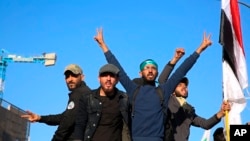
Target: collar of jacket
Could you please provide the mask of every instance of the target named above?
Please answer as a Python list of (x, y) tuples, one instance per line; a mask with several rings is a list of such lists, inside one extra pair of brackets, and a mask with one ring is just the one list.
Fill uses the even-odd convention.
[(82, 82), (78, 87), (74, 89), (68, 94), (69, 96), (75, 92), (82, 91), (84, 87), (87, 87), (86, 83), (83, 81)]

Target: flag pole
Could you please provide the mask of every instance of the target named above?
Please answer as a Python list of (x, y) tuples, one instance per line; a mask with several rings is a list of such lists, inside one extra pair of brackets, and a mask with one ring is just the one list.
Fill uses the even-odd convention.
[(228, 122), (229, 118), (228, 110), (226, 110), (225, 117), (225, 123), (226, 127), (225, 125), (226, 129), (226, 141), (230, 141), (230, 137), (229, 126), (229, 120)]

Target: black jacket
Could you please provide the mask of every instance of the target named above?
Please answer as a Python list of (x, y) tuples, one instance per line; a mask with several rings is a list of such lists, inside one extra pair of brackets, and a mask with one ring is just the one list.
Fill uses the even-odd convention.
[(79, 100), (81, 96), (91, 92), (89, 91), (91, 91), (89, 87), (87, 86), (85, 82), (82, 82), (81, 86), (75, 89), (71, 92), (69, 94), (69, 98), (66, 110), (62, 113), (61, 114), (53, 115), (41, 116), (41, 118), (39, 122), (48, 124), (49, 125), (58, 125), (58, 127), (52, 139), (52, 141), (67, 141), (72, 139), (72, 134), (74, 129), (76, 114), (79, 108)]
[[(77, 116), (75, 130), (74, 136), (75, 134), (75, 140), (88, 141), (89, 139), (90, 141), (93, 136), (98, 126), (99, 121), (102, 114), (101, 112), (102, 110), (102, 106), (100, 103), (100, 88), (93, 90), (91, 94), (84, 95), (80, 100), (80, 107), (79, 112)], [(127, 126), (129, 122), (128, 113), (128, 99), (127, 95), (123, 92), (116, 89), (116, 94), (120, 95), (119, 96), (119, 100), (120, 110), (123, 117), (123, 120), (126, 125), (124, 126)], [(125, 133), (128, 135), (129, 137), (129, 133)], [(124, 130), (123, 133), (124, 135)]]

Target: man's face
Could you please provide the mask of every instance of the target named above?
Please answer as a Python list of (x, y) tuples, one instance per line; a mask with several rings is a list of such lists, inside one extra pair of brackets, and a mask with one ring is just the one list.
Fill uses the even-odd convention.
[(108, 73), (103, 73), (99, 76), (99, 80), (101, 87), (102, 90), (107, 94), (111, 92), (113, 92), (113, 91), (115, 87), (118, 82), (118, 78), (115, 74), (107, 72)]
[(77, 75), (71, 72), (72, 71), (69, 71), (65, 72), (65, 79), (68, 89), (71, 91), (76, 88), (80, 86), (83, 80), (84, 76), (81, 74), (77, 74)]
[(174, 95), (176, 95), (178, 97), (182, 97), (187, 98), (188, 96), (188, 88), (185, 83), (181, 83), (183, 82), (179, 83), (175, 89)]
[(157, 68), (153, 65), (149, 64), (150, 65), (146, 65), (142, 71), (140, 73), (141, 77), (142, 77), (148, 81), (155, 81), (156, 78), (158, 74), (158, 72)]

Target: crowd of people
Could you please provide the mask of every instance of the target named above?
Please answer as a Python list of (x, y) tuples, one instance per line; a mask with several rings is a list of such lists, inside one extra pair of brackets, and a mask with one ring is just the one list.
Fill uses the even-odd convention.
[[(226, 111), (230, 111), (231, 107), (227, 101), (222, 101), (221, 108), (213, 115), (207, 119), (200, 116), (196, 113), (194, 107), (186, 101), (189, 95), (188, 90), (188, 84), (190, 83), (186, 75), (194, 65), (200, 56), (208, 47), (212, 45), (211, 36), (204, 33), (202, 41), (195, 51), (186, 58), (176, 70), (172, 73), (176, 63), (186, 54), (184, 48), (177, 48), (172, 59), (168, 62), (158, 77), (158, 63), (152, 59), (147, 59), (141, 62), (139, 66), (139, 72), (140, 78), (130, 78), (125, 71), (115, 56), (108, 47), (104, 41), (103, 28), (98, 28), (94, 39), (102, 50), (107, 61), (99, 70), (98, 78), (100, 86), (94, 89), (89, 88), (84, 80), (84, 75), (81, 67), (76, 64), (71, 64), (66, 67), (64, 71), (65, 81), (70, 92), (67, 107), (62, 113), (51, 115), (45, 115), (41, 116), (30, 111), (26, 114), (21, 116), (32, 122), (38, 122), (45, 123), (49, 125), (59, 125), (53, 136), (51, 141), (187, 141), (189, 138), (191, 125), (205, 129), (210, 129), (220, 122)], [(125, 92), (120, 90), (115, 86), (119, 81), (125, 90)]]

